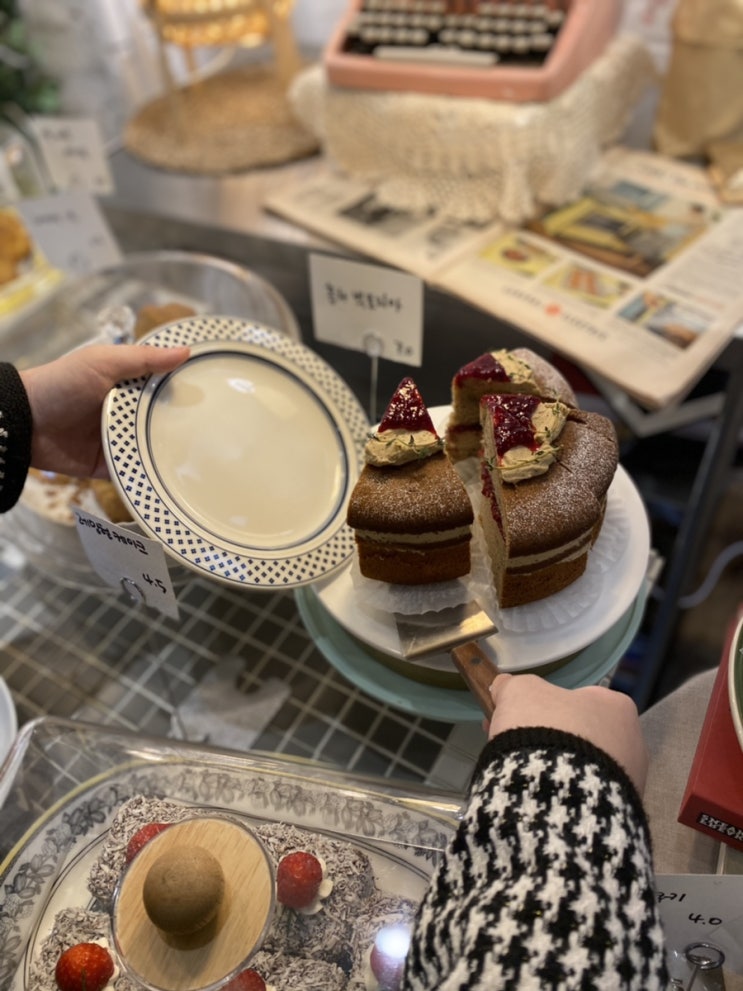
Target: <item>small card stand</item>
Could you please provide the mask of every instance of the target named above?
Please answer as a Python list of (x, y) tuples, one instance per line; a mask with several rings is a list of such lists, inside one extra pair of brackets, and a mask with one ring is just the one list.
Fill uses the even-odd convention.
[(381, 336), (371, 331), (364, 336), (363, 340), (365, 351), (370, 359), (370, 384), (368, 409), (370, 421), (374, 425), (377, 421), (378, 380), (379, 359), (383, 351), (383, 342)]

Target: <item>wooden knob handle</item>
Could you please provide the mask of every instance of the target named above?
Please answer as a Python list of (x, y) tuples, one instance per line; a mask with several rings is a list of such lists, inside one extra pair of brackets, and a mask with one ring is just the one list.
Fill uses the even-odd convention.
[(498, 673), (498, 668), (476, 642), (470, 642), (453, 648), (451, 652), (452, 658), (457, 668), (486, 716), (490, 718), (495, 710), (489, 690), (491, 684)]

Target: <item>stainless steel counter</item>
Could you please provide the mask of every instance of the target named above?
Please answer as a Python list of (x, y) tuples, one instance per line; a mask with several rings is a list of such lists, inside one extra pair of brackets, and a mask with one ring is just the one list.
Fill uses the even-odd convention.
[[(303, 341), (324, 358), (342, 375), (365, 407), (369, 407), (370, 363), (365, 356), (353, 351), (316, 341), (314, 337), (309, 284), (308, 261), (311, 252), (319, 250), (339, 254), (343, 249), (321, 244), (295, 230), (288, 239), (249, 230), (207, 222), (204, 216), (211, 196), (236, 207), (225, 211), (237, 224), (241, 215), (228, 190), (233, 187), (228, 179), (223, 201), (212, 181), (187, 178), (172, 196), (160, 198), (143, 185), (143, 197), (148, 207), (122, 206), (117, 198), (104, 203), (107, 219), (124, 251), (148, 250), (154, 247), (205, 252), (243, 264), (271, 283), (288, 301), (300, 325)], [(495, 338), (503, 348), (528, 343), (525, 335), (488, 314), (464, 303), (445, 293), (426, 288), (424, 296), (424, 311), (427, 330), (422, 367), (415, 369), (416, 380), (430, 406), (450, 403), (450, 370), (470, 360), (472, 355), (491, 348)], [(384, 403), (404, 375), (410, 374), (410, 367), (390, 361), (380, 361), (378, 397)], [(199, 219), (175, 216), (180, 201), (179, 188), (189, 208)], [(161, 176), (157, 174), (155, 180), (158, 189)], [(251, 223), (245, 218), (246, 229)]]
[(226, 230), (298, 245), (336, 249), (327, 242), (288, 222), (263, 210), (262, 204), (268, 194), (312, 176), (318, 168), (321, 159), (312, 157), (282, 166), (258, 169), (234, 175), (214, 176), (200, 176), (160, 170), (147, 166), (121, 148), (112, 153), (109, 160), (116, 192), (105, 200), (109, 205), (139, 213), (147, 213), (199, 224), (218, 230)]

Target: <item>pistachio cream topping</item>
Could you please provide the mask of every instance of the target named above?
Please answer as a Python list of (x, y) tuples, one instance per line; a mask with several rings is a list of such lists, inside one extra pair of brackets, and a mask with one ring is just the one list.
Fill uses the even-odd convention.
[(389, 429), (370, 435), (365, 448), (365, 463), (378, 467), (384, 467), (401, 465), (411, 461), (426, 458), (443, 450), (443, 441), (437, 434), (427, 430)]
[(529, 385), (536, 389), (537, 385), (533, 370), (527, 362), (517, 357), (510, 351), (506, 349), (500, 349), (490, 353), (502, 367), (506, 373), (511, 383), (515, 386)]
[(532, 446), (518, 445), (509, 448), (499, 453), (497, 467), (504, 482), (511, 483), (522, 481), (546, 473), (557, 458), (558, 448), (555, 443), (563, 428), (569, 411), (568, 407), (558, 402), (541, 402), (536, 405), (531, 418), (533, 430), (533, 442)]

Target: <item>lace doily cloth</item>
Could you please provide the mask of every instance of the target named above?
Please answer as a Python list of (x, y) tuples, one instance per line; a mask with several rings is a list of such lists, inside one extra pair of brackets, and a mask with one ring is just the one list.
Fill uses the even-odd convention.
[(307, 69), (294, 80), (288, 96), (296, 115), (316, 136), (327, 156), (353, 177), (374, 184), (377, 198), (389, 208), (416, 211), (431, 209), (460, 222), (483, 223), (499, 218), (515, 224), (535, 215), (537, 203), (558, 205), (578, 195), (602, 150), (621, 136), (639, 100), (658, 76), (651, 55), (639, 38), (620, 34), (576, 83), (550, 102), (518, 104), (481, 99), (342, 88), (329, 86), (322, 65)]

